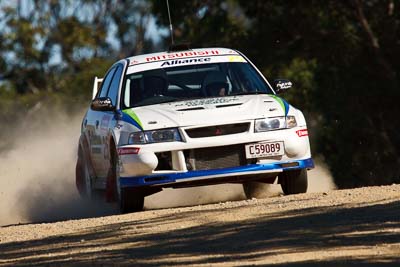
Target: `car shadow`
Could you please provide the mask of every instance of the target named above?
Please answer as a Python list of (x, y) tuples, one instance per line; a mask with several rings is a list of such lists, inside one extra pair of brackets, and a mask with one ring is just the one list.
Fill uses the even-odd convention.
[[(322, 207), (293, 210), (270, 213), (254, 219), (231, 221), (211, 221), (206, 218), (214, 218), (222, 210), (207, 210), (203, 212), (186, 210), (175, 214), (162, 215), (152, 219), (130, 221), (89, 228), (76, 233), (29, 241), (0, 244), (0, 264), (31, 266), (46, 265), (65, 266), (100, 265), (110, 266), (119, 265), (159, 266), (164, 265), (210, 265), (226, 263), (230, 265), (250, 265), (262, 263), (272, 259), (278, 260), (275, 265), (294, 266), (352, 266), (365, 265), (369, 266), (388, 265), (397, 266), (400, 262), (400, 233), (400, 200), (387, 203), (377, 203), (369, 206), (351, 207), (345, 205), (337, 207)], [(288, 257), (295, 253), (315, 253), (314, 258), (318, 258), (318, 253), (339, 249), (348, 253), (333, 254), (320, 261), (308, 259), (282, 263), (282, 257)], [(373, 247), (380, 245), (393, 249), (393, 254), (371, 255), (351, 255), (359, 248)], [(205, 221), (201, 225), (168, 231), (153, 232), (152, 230), (167, 224), (183, 225), (187, 218)], [(222, 212), (238, 212), (241, 207), (226, 208)]]

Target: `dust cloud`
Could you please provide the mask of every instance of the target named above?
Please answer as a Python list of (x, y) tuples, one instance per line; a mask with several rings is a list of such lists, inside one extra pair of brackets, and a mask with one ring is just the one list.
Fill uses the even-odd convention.
[(44, 112), (40, 119), (28, 119), (16, 128), (14, 136), (7, 141), (13, 143), (11, 150), (0, 152), (0, 225), (14, 224), (32, 222), (43, 222), (88, 217), (106, 213), (102, 207), (97, 207), (95, 203), (82, 200), (75, 189), (75, 167), (78, 141), (80, 132), (80, 123), (84, 113), (71, 117), (61, 114), (51, 114)]
[[(11, 144), (11, 149), (0, 152), (0, 226), (4, 225), (35, 222), (47, 222), (109, 215), (117, 213), (116, 205), (112, 205), (101, 202), (96, 203), (81, 199), (75, 187), (75, 167), (78, 141), (80, 132), (80, 124), (84, 113), (83, 111), (74, 116), (68, 116), (60, 112), (56, 114), (47, 112), (35, 119), (29, 117), (16, 128), (12, 137), (7, 140)], [(145, 203), (145, 209), (155, 209), (182, 206), (188, 206), (246, 199), (241, 185), (224, 184), (220, 185), (182, 189), (168, 189), (146, 198)], [(335, 188), (332, 178), (324, 165), (317, 161), (317, 168), (309, 172), (309, 192), (327, 191)], [(282, 194), (280, 186), (276, 184), (267, 187), (267, 195), (272, 196)]]
[(241, 185), (231, 184), (220, 184), (222, 185), (203, 186), (199, 187), (176, 189), (166, 189), (158, 193), (145, 198), (145, 208), (148, 209), (167, 208), (172, 207), (191, 206), (229, 201), (241, 200), (246, 199)]
[(308, 174), (308, 188), (307, 192), (325, 192), (337, 189), (337, 187), (334, 182), (331, 174), (327, 166), (323, 161), (322, 159), (316, 157), (315, 162), (315, 168), (309, 171)]

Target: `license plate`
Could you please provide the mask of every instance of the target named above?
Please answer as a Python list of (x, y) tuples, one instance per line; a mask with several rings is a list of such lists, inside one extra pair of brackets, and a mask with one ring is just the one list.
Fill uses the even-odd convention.
[(284, 142), (280, 141), (277, 142), (259, 143), (245, 145), (246, 158), (250, 159), (251, 158), (255, 158), (266, 157), (283, 155), (284, 153)]

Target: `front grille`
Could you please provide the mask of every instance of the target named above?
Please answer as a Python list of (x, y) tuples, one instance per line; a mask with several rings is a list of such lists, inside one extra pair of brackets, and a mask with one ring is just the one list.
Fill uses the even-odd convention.
[(239, 166), (246, 165), (247, 161), (245, 156), (244, 145), (231, 145), (229, 146), (211, 147), (207, 148), (193, 149), (189, 151), (188, 162), (192, 170), (206, 170), (222, 168), (234, 167)]
[(233, 134), (242, 133), (248, 131), (250, 126), (250, 123), (235, 123), (237, 124), (221, 125), (220, 125), (205, 127), (191, 129), (187, 129), (186, 132), (187, 133), (189, 137), (194, 138), (209, 137), (216, 136)]

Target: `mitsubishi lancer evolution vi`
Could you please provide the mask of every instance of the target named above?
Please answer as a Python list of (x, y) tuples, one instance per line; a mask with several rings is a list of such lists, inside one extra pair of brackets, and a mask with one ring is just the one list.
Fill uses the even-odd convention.
[(110, 202), (117, 201), (122, 213), (139, 211), (143, 209), (145, 197), (167, 188), (179, 188), (226, 183), (238, 183), (243, 185), (247, 198), (253, 197), (249, 185), (257, 183), (273, 183), (277, 180), (285, 194), (305, 193), (307, 189), (307, 170), (315, 167), (311, 155), (306, 121), (301, 111), (279, 96), (293, 85), (289, 80), (280, 79), (270, 83), (249, 59), (239, 51), (225, 48), (206, 48), (148, 54), (131, 57), (118, 61), (108, 70), (103, 79), (95, 78), (92, 101), (82, 121), (76, 169), (76, 184), (80, 194), (89, 198), (103, 196)]

